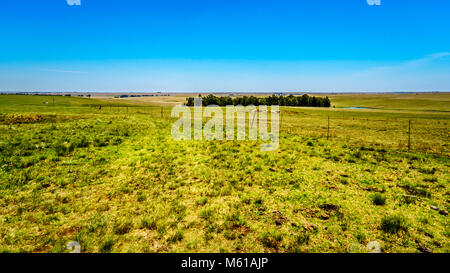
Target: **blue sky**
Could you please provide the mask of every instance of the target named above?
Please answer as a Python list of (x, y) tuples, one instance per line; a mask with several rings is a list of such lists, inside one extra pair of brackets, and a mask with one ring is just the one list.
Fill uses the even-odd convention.
[(279, 0), (275, 1), (195, 0), (146, 0), (81, 0), (81, 6), (69, 6), (65, 0), (3, 0), (0, 9), (0, 91), (178, 91), (183, 92), (242, 91), (303, 91), (318, 92), (379, 91), (450, 91), (450, 0), (381, 0), (381, 6), (369, 6), (365, 0)]

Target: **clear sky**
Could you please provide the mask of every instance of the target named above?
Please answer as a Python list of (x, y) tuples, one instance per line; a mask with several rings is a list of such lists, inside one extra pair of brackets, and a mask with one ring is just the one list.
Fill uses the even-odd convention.
[(381, 6), (369, 6), (366, 0), (203, 0), (81, 0), (81, 5), (68, 5), (66, 0), (2, 0), (0, 4), (0, 91), (176, 91), (184, 92), (233, 91), (308, 91), (312, 92), (361, 91), (450, 91), (450, 0), (381, 0)]

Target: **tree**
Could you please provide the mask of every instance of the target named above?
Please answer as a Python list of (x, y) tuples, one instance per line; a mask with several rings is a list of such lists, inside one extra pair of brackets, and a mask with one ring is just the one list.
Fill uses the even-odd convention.
[[(305, 94), (301, 96), (296, 96), (292, 95), (286, 96), (279, 96), (273, 95), (266, 97), (245, 96), (241, 97), (233, 98), (225, 96), (219, 97), (211, 94), (202, 98), (202, 106), (215, 105), (221, 106), (234, 105), (242, 105), (244, 106), (253, 105), (257, 106), (262, 105), (269, 105), (292, 106), (301, 106), (324, 107), (330, 107), (331, 105), (330, 99), (327, 97), (323, 98), (321, 97), (309, 96)], [(186, 99), (186, 106), (194, 106), (194, 97), (190, 97)]]

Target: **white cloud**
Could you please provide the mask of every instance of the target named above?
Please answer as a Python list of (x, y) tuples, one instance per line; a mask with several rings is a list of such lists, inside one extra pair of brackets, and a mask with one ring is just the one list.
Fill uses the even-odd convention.
[(62, 73), (66, 73), (83, 74), (88, 72), (79, 71), (69, 70), (67, 70), (51, 69), (43, 69), (43, 71), (51, 72)]
[(436, 53), (427, 55), (424, 57), (420, 59), (412, 60), (406, 63), (406, 66), (412, 66), (423, 65), (437, 60), (446, 58), (446, 57), (450, 56), (450, 53), (448, 52), (442, 52), (440, 53)]
[(81, 0), (66, 0), (66, 3), (71, 6), (75, 6), (73, 5), (80, 6), (81, 4)]

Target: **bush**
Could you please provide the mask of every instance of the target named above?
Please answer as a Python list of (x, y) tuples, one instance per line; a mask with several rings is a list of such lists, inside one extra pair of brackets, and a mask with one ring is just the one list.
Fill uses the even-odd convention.
[(374, 205), (385, 205), (386, 201), (386, 197), (383, 195), (379, 193), (377, 193), (373, 195), (372, 194), (371, 198)]
[(382, 219), (381, 224), (381, 228), (384, 232), (393, 234), (397, 233), (401, 230), (402, 230), (406, 231), (407, 229), (406, 221), (404, 217), (400, 215), (389, 215), (391, 216), (386, 216)]
[(88, 147), (89, 146), (89, 142), (87, 138), (84, 136), (82, 136), (77, 142), (74, 146), (79, 147), (77, 148), (81, 148)]
[(95, 138), (94, 141), (94, 146), (97, 147), (104, 147), (108, 145), (108, 140), (101, 138)]
[(145, 194), (141, 193), (139, 193), (137, 197), (137, 201), (140, 202), (141, 202), (145, 201), (147, 197), (146, 196)]
[(141, 228), (149, 229), (152, 230), (156, 230), (157, 228), (157, 223), (156, 219), (152, 218), (145, 217), (141, 219)]
[(234, 213), (227, 215), (225, 221), (227, 227), (232, 228), (240, 227), (245, 226), (247, 225), (246, 221), (240, 216), (239, 212), (234, 212)]
[(213, 218), (214, 211), (211, 209), (204, 209), (200, 211), (200, 217), (206, 220), (211, 220), (212, 216)]
[(107, 238), (103, 243), (100, 248), (100, 252), (106, 253), (111, 251), (113, 246), (114, 246), (115, 242), (113, 238)]
[(196, 204), (202, 206), (206, 204), (208, 200), (207, 197), (200, 197), (202, 198), (198, 199), (196, 203), (198, 203)]

